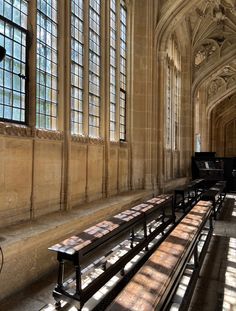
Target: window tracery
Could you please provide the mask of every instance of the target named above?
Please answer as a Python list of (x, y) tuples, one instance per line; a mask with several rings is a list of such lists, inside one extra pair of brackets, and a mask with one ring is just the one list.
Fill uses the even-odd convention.
[[(13, 2), (9, 0), (0, 1), (0, 44), (7, 47), (7, 53), (5, 60), (0, 63), (0, 73), (2, 83), (0, 87), (0, 120), (14, 123), (31, 124), (33, 133), (40, 131), (61, 131), (63, 126), (64, 108), (63, 95), (67, 88), (63, 88), (63, 82), (69, 75), (69, 93), (65, 97), (70, 101), (69, 107), (71, 135), (89, 136), (98, 139), (103, 138), (105, 131), (101, 124), (107, 110), (109, 110), (109, 117), (108, 126), (111, 141), (126, 139), (126, 119), (127, 65), (127, 2), (123, 0), (110, 0), (108, 6), (104, 0), (73, 0), (69, 1), (45, 0), (17, 0)], [(27, 91), (27, 71), (26, 56), (28, 52), (28, 33), (30, 33), (30, 52), (32, 56), (29, 65), (32, 90)], [(62, 53), (57, 48), (63, 44), (62, 39), (65, 35), (67, 21), (70, 28), (70, 37), (66, 44)], [(58, 70), (68, 62), (70, 65), (67, 73), (58, 80)], [(110, 90), (110, 97), (105, 97), (100, 87), (105, 84)], [(29, 2), (35, 13), (29, 12), (29, 21), (27, 26), (27, 7)], [(106, 38), (104, 30), (109, 24), (110, 32)], [(29, 111), (27, 107), (26, 98), (30, 98), (31, 102)], [(59, 13), (62, 18), (63, 27), (58, 27), (59, 23)], [(104, 60), (104, 65), (101, 71), (101, 65)], [(110, 20), (106, 18), (110, 13)], [(11, 44), (12, 50), (8, 48)]]

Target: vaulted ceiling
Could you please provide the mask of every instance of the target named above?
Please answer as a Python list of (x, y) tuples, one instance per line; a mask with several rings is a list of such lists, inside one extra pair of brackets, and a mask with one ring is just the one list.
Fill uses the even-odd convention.
[[(159, 22), (160, 34), (165, 31), (170, 33), (174, 31), (180, 34), (187, 33), (188, 38), (188, 42), (191, 46), (191, 52), (189, 57), (192, 64), (192, 88), (193, 104), (198, 96), (199, 91), (205, 92), (203, 98), (207, 119), (212, 120), (220, 119), (222, 124), (230, 121), (236, 119), (236, 108), (235, 104), (236, 98), (236, 0), (168, 0), (164, 1), (160, 1), (161, 9), (160, 21), (166, 20), (166, 29), (163, 22)], [(187, 37), (181, 36), (180, 44), (183, 46), (183, 42)], [(221, 120), (225, 118), (225, 122)]]

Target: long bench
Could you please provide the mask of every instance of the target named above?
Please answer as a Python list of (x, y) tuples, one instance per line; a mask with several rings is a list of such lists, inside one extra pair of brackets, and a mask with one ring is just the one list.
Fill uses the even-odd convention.
[(207, 201), (211, 201), (213, 203), (213, 207), (214, 219), (216, 219), (217, 215), (220, 211), (226, 194), (226, 182), (224, 181), (217, 181), (214, 186), (210, 187), (206, 192), (201, 195), (201, 200)]
[[(164, 234), (165, 229), (171, 224), (175, 222), (175, 218), (172, 195), (161, 195), (142, 204), (135, 206), (93, 226), (84, 231), (65, 240), (49, 248), (51, 250), (57, 252), (57, 257), (59, 264), (58, 281), (53, 293), (57, 306), (61, 306), (61, 301), (65, 301), (75, 306), (79, 309), (105, 284), (115, 275), (119, 272), (124, 273), (124, 268), (128, 262), (144, 249), (148, 250), (149, 243), (159, 234)], [(66, 262), (72, 263), (74, 269), (74, 274), (66, 280), (64, 271)], [(99, 275), (86, 283), (85, 281), (90, 271), (99, 267), (100, 271)], [(111, 264), (109, 258), (121, 249), (125, 251), (115, 263)], [(166, 208), (170, 211), (166, 214)]]
[[(194, 263), (191, 267), (193, 269), (190, 284), (182, 302), (184, 307), (188, 304), (193, 286), (196, 281), (199, 270), (209, 243), (212, 232), (212, 202), (199, 201), (185, 217), (181, 221), (168, 236), (164, 241), (131, 280), (116, 298), (106, 309), (106, 311), (144, 311), (163, 310), (168, 307), (184, 272), (186, 268), (190, 269), (190, 261), (193, 255), (194, 259)], [(204, 240), (204, 245), (199, 254), (199, 242), (205, 232), (206, 236)]]
[(200, 196), (204, 190), (205, 186), (205, 182), (204, 179), (196, 179), (191, 181), (186, 185), (175, 188), (174, 193), (174, 205), (176, 209), (181, 209), (184, 213), (188, 211), (200, 198)]

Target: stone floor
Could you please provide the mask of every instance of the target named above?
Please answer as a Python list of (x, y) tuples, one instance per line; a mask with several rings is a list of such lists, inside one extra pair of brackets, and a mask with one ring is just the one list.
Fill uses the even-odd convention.
[[(191, 311), (218, 311), (223, 310), (231, 311), (236, 310), (236, 195), (227, 195), (222, 212), (219, 218), (215, 223), (214, 232), (198, 282), (189, 309)], [(53, 305), (52, 291), (56, 280), (56, 270), (53, 273), (33, 285), (29, 288), (14, 296), (5, 301), (0, 302), (0, 311), (25, 311), (54, 310)], [(66, 310), (75, 311), (74, 307)]]
[(227, 195), (223, 209), (219, 219), (215, 223), (214, 234), (211, 241), (210, 246), (201, 271), (199, 280), (196, 287), (195, 292), (189, 310), (194, 311), (218, 311), (223, 310), (231, 311), (236, 310), (236, 195)]

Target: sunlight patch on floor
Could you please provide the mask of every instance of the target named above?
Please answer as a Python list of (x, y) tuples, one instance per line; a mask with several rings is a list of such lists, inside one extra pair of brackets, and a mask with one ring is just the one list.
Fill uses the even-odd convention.
[(229, 245), (229, 247), (227, 259), (227, 268), (225, 274), (225, 284), (224, 293), (223, 310), (226, 311), (236, 310), (236, 239), (234, 238), (230, 238)]

